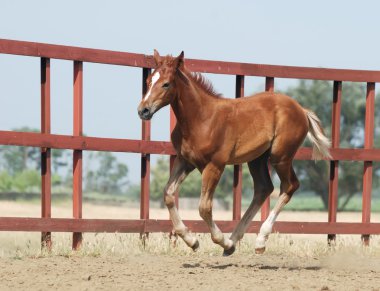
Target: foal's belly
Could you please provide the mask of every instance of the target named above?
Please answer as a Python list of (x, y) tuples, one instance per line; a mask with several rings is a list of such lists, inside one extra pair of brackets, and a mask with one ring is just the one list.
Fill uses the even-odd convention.
[(190, 141), (182, 139), (181, 145), (178, 152), (189, 162), (199, 169), (201, 169), (207, 164), (212, 161), (218, 164), (238, 164), (248, 162), (253, 160), (260, 156), (270, 148), (273, 137), (273, 133), (263, 126), (261, 130), (257, 130), (251, 125), (246, 125), (242, 131), (235, 130), (230, 133), (226, 130), (223, 132), (230, 134), (223, 135), (219, 135), (220, 139), (212, 139), (210, 136), (202, 138), (203, 143), (197, 143), (191, 140)]
[(263, 142), (263, 141), (259, 143), (251, 142), (247, 142), (246, 144), (242, 145), (238, 148), (235, 151), (227, 162), (227, 164), (240, 164), (248, 162), (253, 160), (260, 156), (264, 153), (270, 148), (271, 144), (272, 143), (268, 140), (269, 141)]

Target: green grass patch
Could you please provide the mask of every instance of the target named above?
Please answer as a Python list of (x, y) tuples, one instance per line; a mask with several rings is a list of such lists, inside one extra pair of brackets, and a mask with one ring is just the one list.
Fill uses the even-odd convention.
[[(284, 210), (289, 211), (326, 211), (327, 209), (325, 208), (321, 198), (317, 196), (313, 195), (309, 193), (296, 193), (292, 198), (288, 204), (284, 208)], [(339, 206), (338, 210), (345, 212), (362, 212), (362, 199), (361, 195), (354, 195), (347, 204), (344, 209), (339, 209), (344, 200), (343, 198), (339, 200)], [(379, 195), (373, 195), (371, 203), (371, 212), (380, 212), (380, 199)], [(243, 204), (246, 208), (250, 204), (251, 200), (243, 200)], [(277, 199), (271, 198), (271, 208), (273, 208), (277, 201)]]
[[(291, 211), (326, 211), (326, 210), (322, 201), (320, 197), (314, 196), (308, 196), (310, 195), (304, 196), (301, 195), (297, 196), (293, 196), (289, 203), (284, 207), (284, 210)], [(271, 204), (272, 208), (275, 204), (275, 202)]]

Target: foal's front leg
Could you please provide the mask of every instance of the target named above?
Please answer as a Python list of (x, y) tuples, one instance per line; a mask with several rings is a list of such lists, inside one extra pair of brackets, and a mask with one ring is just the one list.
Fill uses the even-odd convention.
[(177, 156), (174, 162), (173, 169), (168, 182), (165, 187), (164, 192), (164, 200), (169, 212), (171, 220), (172, 221), (175, 233), (181, 237), (189, 247), (191, 247), (194, 251), (198, 249), (199, 243), (197, 239), (189, 233), (188, 228), (184, 224), (181, 219), (178, 213), (175, 203), (175, 198), (174, 196), (178, 189), (180, 185), (191, 171), (195, 168), (181, 157)]
[(218, 244), (226, 250), (232, 248), (233, 244), (232, 240), (226, 238), (217, 226), (213, 220), (212, 214), (213, 196), (215, 189), (224, 170), (224, 166), (219, 167), (215, 165), (210, 163), (205, 168), (202, 173), (202, 189), (199, 207), (199, 211), (200, 215), (209, 227), (211, 233), (211, 237), (214, 243)]

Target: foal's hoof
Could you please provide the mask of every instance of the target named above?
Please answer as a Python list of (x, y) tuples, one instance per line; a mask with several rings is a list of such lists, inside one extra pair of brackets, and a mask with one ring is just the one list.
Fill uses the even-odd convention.
[(233, 245), (230, 249), (225, 249), (223, 253), (223, 255), (224, 257), (232, 255), (234, 253), (236, 249), (237, 248)]
[(255, 253), (258, 254), (263, 254), (264, 253), (266, 248), (264, 247), (260, 247), (262, 248), (255, 248)]
[(194, 252), (198, 251), (200, 244), (199, 246), (199, 242), (197, 239), (193, 246), (191, 246), (191, 247)]

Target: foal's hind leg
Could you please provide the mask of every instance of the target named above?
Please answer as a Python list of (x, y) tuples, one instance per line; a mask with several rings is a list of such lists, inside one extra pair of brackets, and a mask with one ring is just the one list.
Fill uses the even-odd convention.
[(256, 241), (255, 247), (256, 253), (263, 253), (265, 250), (265, 244), (268, 237), (272, 230), (273, 225), (282, 209), (289, 201), (291, 198), (293, 193), (297, 190), (299, 186), (299, 182), (295, 174), (294, 170), (292, 166), (292, 160), (287, 161), (282, 161), (276, 164), (275, 162), (272, 164), (276, 171), (280, 179), (281, 183), (280, 190), (281, 192), (278, 200), (275, 206), (268, 217), (262, 225)]
[(199, 246), (199, 242), (195, 237), (191, 235), (179, 216), (178, 211), (175, 205), (175, 198), (174, 196), (178, 189), (180, 185), (191, 171), (195, 168), (182, 158), (177, 156), (174, 162), (173, 169), (168, 182), (165, 187), (164, 192), (164, 200), (167, 207), (169, 211), (170, 217), (172, 221), (175, 233), (181, 237), (185, 242), (189, 246), (195, 251)]
[(200, 201), (199, 206), (199, 211), (200, 215), (207, 224), (209, 228), (211, 233), (211, 237), (214, 243), (218, 244), (225, 249), (229, 249), (233, 246), (233, 242), (229, 239), (224, 236), (213, 220), (212, 214), (213, 196), (216, 187), (224, 170), (224, 166), (217, 166), (211, 163), (209, 163), (202, 172), (202, 189)]
[(234, 252), (236, 243), (243, 237), (246, 230), (253, 218), (256, 214), (267, 197), (272, 193), (274, 188), (269, 174), (268, 163), (268, 152), (254, 160), (248, 163), (249, 169), (254, 182), (254, 196), (252, 201), (249, 207), (242, 218), (239, 223), (234, 230), (230, 238), (233, 242), (234, 246), (230, 249), (225, 251), (223, 255), (225, 256), (230, 255)]

